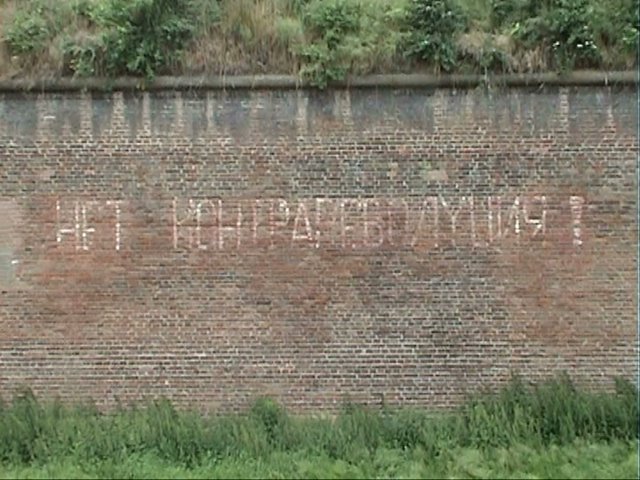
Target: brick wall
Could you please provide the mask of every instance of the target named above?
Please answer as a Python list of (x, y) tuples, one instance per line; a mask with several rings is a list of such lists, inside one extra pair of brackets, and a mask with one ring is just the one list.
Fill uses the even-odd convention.
[(258, 395), (272, 395), (295, 411), (333, 409), (343, 401), (448, 407), (476, 388), (500, 386), (515, 371), (534, 381), (563, 370), (591, 388), (609, 388), (618, 374), (633, 379), (637, 373), (637, 226), (636, 221), (637, 99), (634, 89), (565, 88), (497, 91), (411, 90), (176, 92), (145, 94), (4, 94), (0, 100), (0, 394), (7, 399), (21, 385), (31, 386), (37, 395), (74, 400), (90, 397), (106, 409), (116, 402), (165, 395), (181, 405), (224, 409), (241, 408)]

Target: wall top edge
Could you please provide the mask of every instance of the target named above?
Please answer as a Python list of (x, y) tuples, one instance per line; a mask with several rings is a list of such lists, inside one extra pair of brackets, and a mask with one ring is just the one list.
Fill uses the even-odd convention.
[[(72, 91), (181, 90), (258, 89), (307, 89), (312, 87), (294, 75), (245, 75), (243, 76), (158, 76), (150, 82), (140, 78), (124, 77), (111, 79), (95, 78), (18, 79), (0, 80), (0, 92), (67, 92)], [(332, 83), (329, 88), (442, 88), (511, 87), (589, 86), (638, 85), (639, 81), (638, 71), (576, 71), (565, 74), (551, 73), (527, 74), (479, 75), (469, 75), (389, 74), (350, 77), (345, 81)]]

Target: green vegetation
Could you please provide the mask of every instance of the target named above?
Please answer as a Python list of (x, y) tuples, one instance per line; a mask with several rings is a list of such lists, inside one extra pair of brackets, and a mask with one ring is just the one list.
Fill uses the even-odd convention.
[(0, 465), (0, 478), (12, 479), (91, 478), (198, 478), (202, 479), (219, 478), (341, 478), (345, 479), (400, 478), (510, 478), (635, 479), (638, 475), (638, 456), (635, 442), (617, 442), (589, 444), (580, 442), (565, 446), (553, 446), (546, 448), (534, 448), (524, 445), (516, 445), (507, 448), (479, 449), (457, 447), (433, 459), (427, 458), (419, 448), (407, 450), (380, 448), (369, 454), (357, 456), (350, 460), (334, 459), (322, 454), (307, 452), (272, 452), (258, 458), (242, 457), (230, 457), (219, 460), (211, 459), (190, 467), (165, 460), (153, 453), (132, 454), (122, 460), (97, 460), (81, 463), (72, 458), (56, 458), (44, 464), (22, 465)]
[(194, 412), (177, 410), (166, 400), (149, 401), (144, 407), (120, 408), (106, 415), (91, 406), (66, 407), (59, 403), (40, 404), (28, 390), (15, 396), (11, 404), (0, 408), (0, 475), (8, 478), (73, 477), (123, 478), (127, 477), (184, 478), (238, 477), (242, 478), (285, 477), (326, 478), (434, 477), (537, 478), (543, 477), (602, 478), (637, 478), (638, 399), (636, 386), (617, 380), (615, 393), (591, 393), (577, 389), (565, 375), (537, 386), (526, 386), (517, 377), (500, 393), (475, 396), (453, 412), (432, 414), (420, 410), (361, 407), (347, 404), (336, 417), (294, 417), (272, 400), (264, 398), (256, 401), (247, 413), (204, 417)]
[(626, 69), (637, 66), (639, 0), (420, 0), (0, 0), (0, 76), (104, 76), (135, 75), (149, 78), (159, 74), (200, 74), (287, 73), (300, 75), (319, 87), (354, 74), (420, 71), (474, 73), (558, 71), (577, 68)]

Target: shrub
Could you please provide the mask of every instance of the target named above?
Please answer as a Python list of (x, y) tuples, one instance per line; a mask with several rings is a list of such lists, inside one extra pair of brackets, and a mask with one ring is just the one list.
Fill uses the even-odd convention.
[(20, 9), (15, 16), (6, 33), (6, 41), (11, 52), (15, 54), (27, 54), (37, 52), (46, 48), (47, 43), (51, 36), (50, 28), (45, 19), (42, 13), (42, 7), (38, 6), (32, 11)]
[(359, 2), (351, 0), (316, 0), (305, 6), (303, 14), (303, 22), (310, 42), (298, 49), (304, 64), (301, 70), (302, 76), (308, 78), (314, 86), (325, 87), (330, 81), (343, 79), (349, 70), (348, 51), (344, 48), (348, 36), (358, 32), (360, 23), (361, 6)]
[(295, 48), (295, 53), (299, 55), (302, 61), (301, 75), (313, 85), (322, 88), (332, 81), (344, 79), (348, 73), (368, 73), (392, 62), (396, 55), (397, 47), (401, 39), (400, 24), (404, 19), (404, 10), (391, 2), (351, 0), (313, 0), (304, 7), (303, 19), (306, 41)]
[(517, 0), (491, 0), (489, 4), (490, 12), (490, 22), (492, 30), (499, 29), (519, 16), (519, 6)]
[(103, 39), (106, 70), (110, 75), (131, 74), (152, 77), (160, 70), (176, 60), (193, 33), (193, 20), (195, 16), (189, 0), (110, 0), (100, 14), (99, 20), (106, 28)]
[(495, 30), (510, 29), (518, 22), (522, 22), (538, 16), (542, 6), (546, 0), (490, 0), (489, 4), (491, 28)]
[(497, 9), (493, 15), (495, 22), (508, 29), (524, 50), (538, 48), (544, 51), (552, 68), (564, 70), (576, 67), (589, 67), (598, 65), (600, 55), (592, 25), (594, 11), (591, 0), (520, 0), (516, 3), (505, 0), (494, 0), (493, 7)]
[(572, 68), (576, 66), (582, 67), (595, 65), (600, 56), (591, 24), (593, 9), (588, 0), (555, 0), (546, 18), (549, 26), (550, 40), (553, 40), (552, 46), (556, 66), (563, 68)]
[(592, 21), (594, 36), (604, 58), (605, 67), (617, 67), (621, 65), (630, 67), (635, 63), (638, 52), (639, 22), (638, 12), (640, 0), (610, 0), (606, 2), (594, 2)]
[(77, 13), (85, 18), (93, 28), (99, 31), (98, 35), (69, 38), (65, 44), (66, 64), (71, 71), (80, 75), (89, 75), (103, 72), (110, 76), (125, 75), (143, 76), (150, 78), (159, 72), (167, 69), (178, 60), (188, 42), (192, 37), (197, 27), (204, 28), (197, 20), (200, 13), (215, 19), (218, 12), (212, 5), (203, 10), (206, 3), (194, 0), (109, 0), (95, 4), (81, 3), (81, 7), (77, 7)]
[(404, 49), (405, 55), (430, 63), (438, 70), (450, 71), (456, 64), (458, 55), (456, 43), (457, 36), (466, 29), (467, 20), (454, 2), (450, 0), (412, 0), (409, 5), (406, 22), (409, 31)]
[(102, 72), (98, 71), (101, 59), (103, 48), (103, 44), (100, 37), (85, 37), (81, 38), (67, 39), (63, 46), (65, 58), (64, 63), (67, 70), (74, 74), (82, 77), (91, 76)]
[(14, 15), (6, 27), (4, 37), (10, 52), (17, 55), (26, 55), (35, 54), (47, 50), (55, 37), (68, 25), (68, 14), (72, 12), (70, 6), (65, 3), (59, 4), (42, 0), (26, 0), (18, 5)]

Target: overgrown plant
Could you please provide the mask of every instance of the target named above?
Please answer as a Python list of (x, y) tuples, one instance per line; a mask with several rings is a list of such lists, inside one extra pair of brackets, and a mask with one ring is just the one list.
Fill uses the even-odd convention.
[(400, 24), (404, 21), (404, 1), (372, 0), (311, 0), (303, 9), (303, 21), (305, 41), (295, 47), (295, 53), (300, 56), (302, 66), (299, 74), (313, 85), (322, 88), (332, 81), (343, 80), (349, 74), (359, 74), (370, 73), (398, 61), (396, 55), (402, 36)]
[(131, 74), (152, 77), (159, 71), (169, 66), (178, 59), (194, 31), (193, 25), (195, 17), (190, 0), (110, 0), (100, 12), (99, 20), (105, 29), (103, 40), (106, 71), (111, 75)]
[(348, 42), (349, 36), (357, 33), (360, 27), (361, 5), (357, 0), (314, 0), (305, 7), (303, 16), (305, 29), (310, 41), (298, 50), (303, 60), (301, 75), (310, 80), (312, 84), (323, 88), (331, 81), (344, 79), (349, 69), (349, 59)]
[[(81, 76), (102, 73), (111, 76), (126, 75), (143, 76), (150, 79), (159, 72), (169, 71), (170, 67), (176, 65), (186, 46), (195, 33), (198, 21), (197, 3), (193, 0), (107, 0), (94, 4), (83, 3), (78, 12), (99, 34), (91, 36), (72, 37), (65, 43), (66, 63), (71, 71)], [(214, 16), (216, 11), (213, 7), (204, 13)]]
[(50, 25), (45, 16), (45, 6), (38, 2), (33, 2), (28, 9), (20, 9), (14, 17), (5, 34), (5, 39), (10, 50), (14, 54), (20, 55), (37, 53), (47, 47), (47, 42), (50, 41), (54, 33), (52, 25)]
[(640, 20), (639, 16), (640, 0), (610, 0), (606, 2), (594, 2), (591, 21), (595, 39), (601, 53), (604, 65), (609, 68), (622, 64), (628, 68), (632, 67), (637, 59), (640, 28)]
[(599, 63), (601, 55), (593, 29), (594, 9), (593, 0), (494, 0), (492, 4), (492, 16), (495, 28), (501, 28), (508, 31), (520, 44), (522, 50), (540, 49), (547, 58), (549, 67), (560, 70), (576, 68), (593, 67)]
[(456, 66), (458, 59), (458, 51), (456, 43), (458, 35), (466, 29), (467, 20), (457, 4), (452, 0), (412, 0), (408, 8), (406, 23), (408, 30), (408, 34), (404, 49), (405, 55), (426, 62), (434, 67), (436, 71), (450, 71)]

